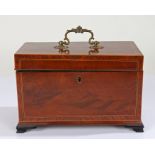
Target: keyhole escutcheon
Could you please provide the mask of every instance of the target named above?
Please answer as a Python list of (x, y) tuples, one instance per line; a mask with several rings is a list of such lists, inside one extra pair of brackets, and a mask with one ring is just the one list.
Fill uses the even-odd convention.
[(80, 83), (82, 82), (82, 79), (79, 75), (77, 78), (77, 82)]

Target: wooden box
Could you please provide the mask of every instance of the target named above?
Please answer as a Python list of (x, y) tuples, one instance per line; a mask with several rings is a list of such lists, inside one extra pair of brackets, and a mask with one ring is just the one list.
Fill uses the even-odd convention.
[(32, 128), (45, 125), (120, 125), (129, 127), (138, 132), (143, 132), (143, 125), (141, 119), (142, 82), (143, 78), (143, 56), (142, 54), (133, 42), (129, 41), (93, 42), (90, 38), (89, 42), (68, 42), (66, 40), (58, 43), (54, 42), (45, 42), (25, 43), (15, 54), (15, 65), (17, 84), (19, 115), (19, 121), (17, 127), (17, 132), (20, 133)]

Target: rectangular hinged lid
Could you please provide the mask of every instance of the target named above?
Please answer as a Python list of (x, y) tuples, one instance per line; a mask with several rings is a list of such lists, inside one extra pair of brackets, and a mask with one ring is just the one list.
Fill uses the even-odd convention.
[(136, 46), (134, 42), (128, 41), (112, 41), (110, 42), (100, 42), (100, 44), (103, 48), (98, 50), (98, 52), (90, 52), (90, 45), (86, 42), (74, 42), (70, 43), (69, 47), (67, 52), (60, 52), (60, 49), (55, 48), (58, 44), (55, 42), (34, 42), (25, 43), (15, 54), (15, 70), (21, 70), (19, 71), (30, 70), (82, 70), (87, 71), (85, 70), (108, 71), (139, 71), (143, 70), (143, 55)]

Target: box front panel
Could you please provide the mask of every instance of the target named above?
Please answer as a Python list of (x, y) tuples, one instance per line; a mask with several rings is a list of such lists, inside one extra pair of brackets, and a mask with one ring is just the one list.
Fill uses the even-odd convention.
[(137, 120), (137, 114), (136, 114), (138, 103), (137, 98), (138, 92), (138, 83), (137, 72), (18, 72), (17, 75), (19, 77), (20, 85), (21, 103), (21, 112), (22, 117), (21, 122), (57, 122), (62, 121), (66, 122), (73, 121), (125, 121), (132, 121)]

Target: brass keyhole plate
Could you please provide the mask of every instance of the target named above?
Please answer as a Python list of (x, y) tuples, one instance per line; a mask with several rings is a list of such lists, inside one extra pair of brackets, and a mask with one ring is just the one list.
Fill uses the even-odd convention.
[(82, 79), (79, 75), (76, 79), (77, 83), (81, 83), (82, 81)]

